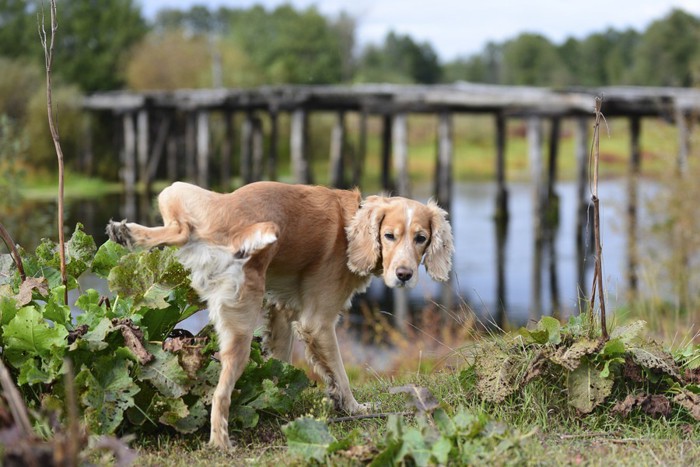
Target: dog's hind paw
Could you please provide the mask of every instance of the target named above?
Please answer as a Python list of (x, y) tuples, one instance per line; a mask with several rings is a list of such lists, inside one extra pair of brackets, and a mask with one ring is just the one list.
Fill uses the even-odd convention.
[(110, 240), (114, 242), (125, 246), (128, 248), (132, 248), (133, 244), (133, 238), (125, 219), (120, 222), (115, 222), (110, 220), (106, 228), (106, 232)]

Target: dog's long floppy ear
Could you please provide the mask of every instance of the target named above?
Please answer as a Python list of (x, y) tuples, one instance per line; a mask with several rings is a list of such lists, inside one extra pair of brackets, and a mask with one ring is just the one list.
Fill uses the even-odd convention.
[(452, 265), (452, 258), (454, 250), (452, 230), (447, 218), (447, 212), (439, 207), (435, 202), (431, 200), (426, 204), (431, 213), (431, 229), (432, 231), (429, 245), (424, 258), (424, 264), (428, 273), (435, 281), (448, 281)]
[(379, 238), (379, 229), (385, 214), (385, 209), (388, 204), (387, 198), (380, 196), (368, 196), (363, 202), (346, 229), (348, 244), (348, 268), (353, 272), (362, 276), (370, 275), (375, 269), (381, 257), (381, 244)]

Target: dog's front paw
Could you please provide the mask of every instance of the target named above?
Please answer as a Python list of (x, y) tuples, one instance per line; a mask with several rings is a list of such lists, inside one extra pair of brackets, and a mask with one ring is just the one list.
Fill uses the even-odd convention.
[(133, 238), (125, 219), (120, 222), (115, 222), (110, 220), (106, 228), (106, 232), (110, 240), (117, 243), (125, 246), (128, 248), (132, 248), (133, 244)]

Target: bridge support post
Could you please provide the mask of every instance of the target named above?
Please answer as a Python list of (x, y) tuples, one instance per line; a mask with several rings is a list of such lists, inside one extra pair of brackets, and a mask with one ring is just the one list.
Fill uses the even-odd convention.
[(542, 301), (541, 297), (542, 285), (542, 268), (543, 232), (543, 203), (545, 188), (543, 183), (542, 130), (542, 122), (540, 117), (532, 116), (527, 119), (527, 134), (529, 150), (529, 158), (531, 174), (531, 181), (533, 188), (533, 210), (532, 214), (533, 222), (533, 252), (532, 275), (530, 310), (530, 319), (537, 321), (542, 314)]
[(496, 303), (495, 322), (504, 330), (507, 326), (507, 309), (505, 268), (506, 260), (505, 249), (507, 241), (509, 216), (508, 205), (508, 192), (506, 184), (506, 169), (505, 162), (506, 140), (506, 121), (503, 113), (497, 113), (495, 120), (496, 130), (495, 134), (496, 160), (496, 177), (497, 189), (494, 219), (496, 243)]
[(232, 166), (232, 162), (234, 138), (233, 112), (229, 110), (225, 111), (223, 116), (224, 120), (224, 135), (221, 148), (220, 185), (222, 192), (228, 192), (231, 188)]
[(197, 184), (203, 188), (208, 188), (209, 162), (209, 154), (210, 150), (209, 145), (209, 113), (205, 110), (199, 110), (197, 113), (197, 142), (196, 146), (197, 172)]
[(640, 142), (641, 126), (640, 117), (634, 116), (629, 119), (630, 127), (630, 146), (631, 152), (628, 172), (627, 195), (627, 277), (628, 300), (632, 302), (636, 301), (638, 293), (638, 277), (637, 273), (638, 261), (637, 231), (638, 221), (638, 181), (640, 173), (641, 159)]
[(345, 111), (338, 111), (336, 117), (336, 121), (331, 133), (330, 160), (329, 168), (330, 170), (329, 178), (331, 186), (338, 187), (344, 187), (345, 183), (345, 163), (344, 156), (345, 134)]
[(590, 119), (585, 117), (576, 118), (575, 135), (576, 185), (576, 213), (575, 238), (577, 293), (577, 306), (579, 313), (586, 311), (587, 307), (586, 299), (587, 295), (586, 272), (587, 260), (589, 247), (593, 243), (586, 236), (586, 232), (592, 232), (592, 223), (588, 223), (589, 203), (587, 192), (589, 172), (588, 168), (589, 154), (589, 131)]
[(291, 118), (291, 133), (290, 137), (292, 170), (296, 182), (306, 184), (311, 183), (311, 176), (308, 158), (307, 135), (307, 121), (308, 119), (306, 110), (302, 108), (298, 108), (293, 111)]

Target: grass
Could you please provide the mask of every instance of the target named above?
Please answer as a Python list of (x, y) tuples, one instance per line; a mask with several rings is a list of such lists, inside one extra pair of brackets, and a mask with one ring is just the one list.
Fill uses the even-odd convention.
[[(380, 340), (389, 340), (398, 352), (388, 369), (375, 371), (352, 359), (352, 349), (342, 349), (357, 400), (377, 402), (381, 412), (405, 411), (405, 396), (389, 394), (390, 387), (412, 384), (428, 388), (449, 412), (463, 406), (473, 413), (483, 414), (523, 433), (534, 433), (522, 445), (517, 464), (558, 465), (690, 465), (700, 463), (700, 446), (697, 441), (698, 425), (676, 412), (667, 419), (654, 419), (639, 414), (625, 420), (608, 412), (611, 405), (605, 405), (591, 415), (582, 418), (568, 406), (562, 385), (535, 381), (499, 405), (482, 402), (470, 387), (460, 382), (459, 373), (468, 361), (465, 345), (478, 346), (484, 337), (475, 338), (476, 323), (468, 323), (451, 335), (436, 323), (423, 322), (419, 328), (438, 339), (437, 344), (417, 334), (400, 336), (385, 328)], [(184, 436), (166, 433), (140, 437), (132, 443), (139, 453), (138, 465), (194, 466), (199, 465), (266, 465), (304, 463), (290, 458), (281, 426), (308, 413), (323, 417), (334, 417), (325, 400), (322, 386), (305, 391), (292, 412), (281, 417), (270, 414), (262, 417), (257, 428), (244, 431), (230, 429), (236, 448), (232, 453), (207, 448), (207, 433)], [(455, 181), (494, 179), (494, 124), (489, 119), (474, 117), (455, 117)], [(412, 182), (432, 181), (435, 152), (435, 120), (425, 116), (411, 116), (409, 123), (409, 163)], [(641, 141), (644, 174), (660, 174), (673, 165), (677, 144), (674, 127), (662, 122), (649, 124), (645, 121)], [(697, 321), (692, 311), (647, 302), (631, 305), (626, 312), (628, 317), (644, 315), (652, 322), (653, 330), (668, 341), (679, 330)], [(601, 141), (602, 172), (606, 177), (626, 174), (629, 149), (629, 136), (626, 122), (610, 121), (611, 134)], [(524, 122), (515, 120), (508, 123), (507, 163), (506, 172), (510, 180), (528, 179), (527, 141), (523, 137)], [(366, 446), (379, 445), (386, 430), (386, 422), (382, 418), (330, 424), (331, 433), (339, 440), (357, 429)], [(119, 191), (120, 186), (69, 174), (67, 178), (66, 197), (96, 196), (100, 193)], [(379, 178), (379, 121), (371, 121), (365, 187), (377, 187)], [(559, 178), (570, 179), (575, 175), (574, 146), (570, 123), (564, 122), (560, 151)], [(55, 197), (55, 180), (45, 176), (33, 176), (23, 194), (28, 199), (44, 199)], [(323, 184), (327, 177), (327, 161), (315, 159), (316, 181)], [(352, 459), (333, 457), (332, 463), (353, 464)], [(349, 134), (356, 134), (352, 126), (356, 124), (349, 118)], [(107, 463), (107, 459), (96, 459), (96, 464)]]
[[(356, 387), (355, 392), (359, 400), (370, 400), (380, 403), (383, 412), (407, 410), (403, 395), (389, 395), (389, 387), (412, 384), (428, 388), (448, 411), (464, 406), (474, 413), (485, 413), (491, 418), (525, 433), (533, 433), (523, 443), (516, 463), (520, 465), (690, 465), (700, 462), (700, 446), (695, 440), (697, 427), (679, 417), (668, 420), (639, 416), (624, 420), (603, 411), (584, 418), (579, 417), (568, 408), (561, 392), (541, 383), (526, 387), (522, 395), (512, 397), (502, 404), (488, 404), (481, 402), (462, 386), (457, 373), (450, 371), (441, 371), (430, 374), (407, 373), (394, 378), (380, 378)], [(138, 465), (192, 466), (197, 465), (302, 465), (303, 461), (290, 459), (281, 426), (299, 416), (310, 413), (324, 415), (323, 395), (320, 389), (309, 389), (295, 411), (284, 418), (265, 417), (256, 429), (241, 433), (232, 432), (235, 450), (225, 453), (207, 448), (204, 434), (193, 437), (162, 436), (140, 441)], [(366, 444), (379, 444), (384, 435), (386, 422), (380, 418), (330, 424), (331, 433), (338, 439), (346, 437), (354, 430), (359, 430)], [(350, 462), (340, 456), (331, 459), (330, 464)]]

